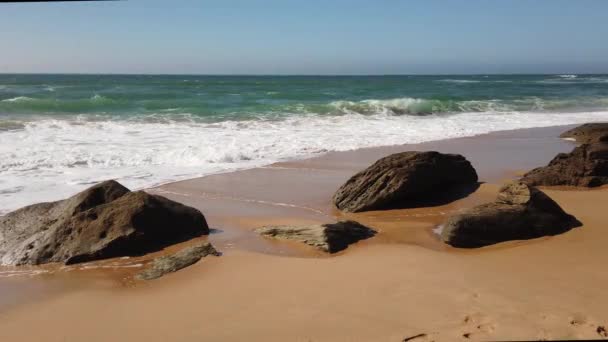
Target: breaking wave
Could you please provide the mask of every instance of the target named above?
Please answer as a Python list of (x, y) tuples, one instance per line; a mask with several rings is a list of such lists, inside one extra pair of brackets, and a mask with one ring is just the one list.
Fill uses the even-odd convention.
[[(366, 147), (412, 143), (475, 135), (502, 130), (569, 124), (608, 120), (608, 111), (579, 113), (472, 112), (455, 115), (367, 115), (356, 112), (337, 116), (313, 115), (292, 116), (281, 120), (231, 120), (213, 123), (190, 121), (145, 122), (75, 119), (40, 119), (28, 122), (3, 123), (5, 127), (11, 127), (0, 132), (0, 212), (36, 202), (57, 199), (68, 196), (94, 183), (107, 179), (117, 179), (130, 187), (141, 188), (165, 182), (227, 171), (260, 166), (283, 160), (302, 158), (329, 151), (342, 151)], [(367, 103), (363, 106), (405, 106), (398, 100), (397, 103)], [(407, 107), (420, 104), (415, 101)]]
[(413, 98), (401, 98), (382, 100), (373, 99), (360, 101), (337, 101), (330, 103), (334, 108), (341, 112), (348, 114), (361, 114), (366, 115), (377, 114), (400, 115), (422, 115), (448, 113), (491, 112), (506, 112), (539, 111), (553, 110), (557, 111), (577, 108), (602, 110), (608, 106), (608, 98), (601, 97), (597, 98), (559, 99), (543, 99), (536, 97), (528, 97), (510, 100), (500, 100), (496, 99), (486, 100), (466, 100), (462, 101), (454, 100), (425, 99)]

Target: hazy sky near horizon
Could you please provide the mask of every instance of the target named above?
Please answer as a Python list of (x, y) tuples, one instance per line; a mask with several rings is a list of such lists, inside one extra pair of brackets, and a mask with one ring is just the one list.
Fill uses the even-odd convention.
[(141, 73), (248, 74), (434, 74), (457, 73), (608, 73), (608, 0), (493, 0), (442, 1), (430, 0), (177, 0), (129, 0), (112, 2), (0, 4), (0, 72)]

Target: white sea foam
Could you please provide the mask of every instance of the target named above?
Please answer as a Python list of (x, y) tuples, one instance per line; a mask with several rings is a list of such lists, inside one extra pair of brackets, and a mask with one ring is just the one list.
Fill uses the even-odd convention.
[(261, 120), (203, 123), (192, 121), (139, 122), (125, 121), (93, 121), (80, 119), (66, 120), (43, 119), (24, 123), (22, 128), (0, 131), (0, 211), (6, 211), (36, 202), (61, 199), (102, 180), (113, 178), (135, 189), (170, 181), (238, 169), (260, 166), (280, 160), (306, 157), (330, 150), (338, 151), (375, 146), (413, 143), (487, 133), (492, 131), (579, 123), (608, 120), (608, 112), (552, 113), (482, 112), (463, 113), (455, 115), (389, 115), (385, 113), (370, 115), (351, 113), (336, 116), (316, 115), (300, 115), (277, 121)]
[(347, 114), (368, 114), (377, 113), (385, 115), (408, 113), (414, 113), (418, 111), (431, 109), (434, 103), (440, 105), (441, 101), (437, 101), (415, 98), (409, 98), (398, 98), (382, 100), (373, 99), (360, 101), (343, 101), (345, 100), (331, 102), (330, 105), (339, 110)]
[(477, 83), (481, 82), (480, 80), (462, 79), (440, 79), (442, 80), (438, 80), (438, 82), (457, 83)]
[[(532, 97), (509, 103), (501, 100), (478, 100), (456, 101), (414, 98), (404, 97), (404, 98), (382, 99), (384, 100), (373, 99), (358, 101), (334, 101), (329, 104), (339, 111), (348, 114), (373, 114), (394, 115), (409, 114), (422, 115), (435, 113), (476, 112), (514, 112), (518, 108), (513, 105), (522, 105), (526, 108), (537, 110), (546, 104), (541, 99)], [(548, 101), (547, 104), (551, 105), (554, 101)]]
[(608, 78), (604, 77), (587, 76), (567, 75), (560, 75), (556, 78), (552, 78), (540, 80), (536, 81), (536, 83), (547, 84), (571, 84), (569, 85), (576, 84), (601, 84), (608, 83)]
[(20, 96), (16, 97), (3, 100), (1, 101), (4, 102), (24, 102), (28, 101), (33, 100), (32, 98), (24, 96)]

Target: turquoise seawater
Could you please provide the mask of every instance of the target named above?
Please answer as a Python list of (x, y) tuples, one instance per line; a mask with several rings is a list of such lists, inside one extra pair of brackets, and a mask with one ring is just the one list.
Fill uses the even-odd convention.
[(158, 118), (214, 121), (252, 119), (279, 119), (286, 116), (303, 114), (340, 115), (347, 113), (376, 114), (381, 111), (397, 115), (419, 115), (467, 112), (500, 111), (539, 111), (604, 110), (608, 105), (608, 75), (554, 75), (426, 76), (389, 76), (349, 77), (287, 76), (283, 77), (263, 76), (146, 76), (116, 75), (0, 75), (0, 118), (18, 118), (27, 115), (59, 116), (80, 115), (106, 115), (118, 119), (149, 119)]
[(334, 150), (339, 151), (364, 147), (410, 143), (480, 134), (494, 131), (608, 120), (608, 75), (509, 75), (371, 76), (252, 76), (74, 75), (5, 75), (0, 75), (0, 213), (29, 203), (62, 198), (101, 180), (114, 178), (135, 189), (169, 181), (268, 164), (276, 161), (307, 157)]

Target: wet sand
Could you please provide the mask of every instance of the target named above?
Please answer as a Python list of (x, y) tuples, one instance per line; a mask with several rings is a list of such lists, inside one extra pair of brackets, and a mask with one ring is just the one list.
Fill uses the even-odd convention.
[[(33, 290), (47, 294), (0, 310), (0, 340), (15, 341), (116, 340), (167, 341), (219, 340), (310, 341), (400, 341), (409, 336), (427, 334), (416, 341), (600, 338), (597, 327), (608, 326), (608, 297), (604, 289), (608, 274), (605, 270), (607, 237), (605, 230), (608, 189), (589, 190), (551, 189), (545, 191), (564, 208), (583, 222), (583, 226), (558, 236), (524, 241), (515, 241), (473, 250), (453, 249), (441, 243), (431, 231), (451, 213), (493, 199), (501, 183), (528, 169), (545, 164), (557, 153), (571, 150), (574, 145), (557, 137), (568, 126), (493, 133), (478, 137), (332, 153), (306, 160), (273, 164), (268, 167), (223, 174), (169, 184), (149, 190), (203, 210), (214, 232), (207, 238), (224, 254), (220, 257), (209, 257), (187, 269), (154, 281), (134, 283), (125, 280), (137, 267), (125, 268), (104, 280), (105, 268), (86, 274), (78, 270), (34, 277), (17, 277), (16, 281), (51, 288), (52, 279), (66, 284), (62, 291)], [(472, 194), (453, 202), (432, 207), (372, 212), (346, 215), (378, 229), (379, 234), (330, 257), (300, 244), (267, 240), (250, 231), (260, 225), (329, 222), (345, 217), (330, 206), (331, 195), (344, 180), (384, 155), (407, 150), (432, 150), (464, 154), (476, 167), (482, 183)], [(144, 264), (150, 257), (130, 260), (132, 264)], [(34, 293), (28, 290), (11, 289), (17, 293)], [(109, 260), (106, 265), (121, 261)]]

